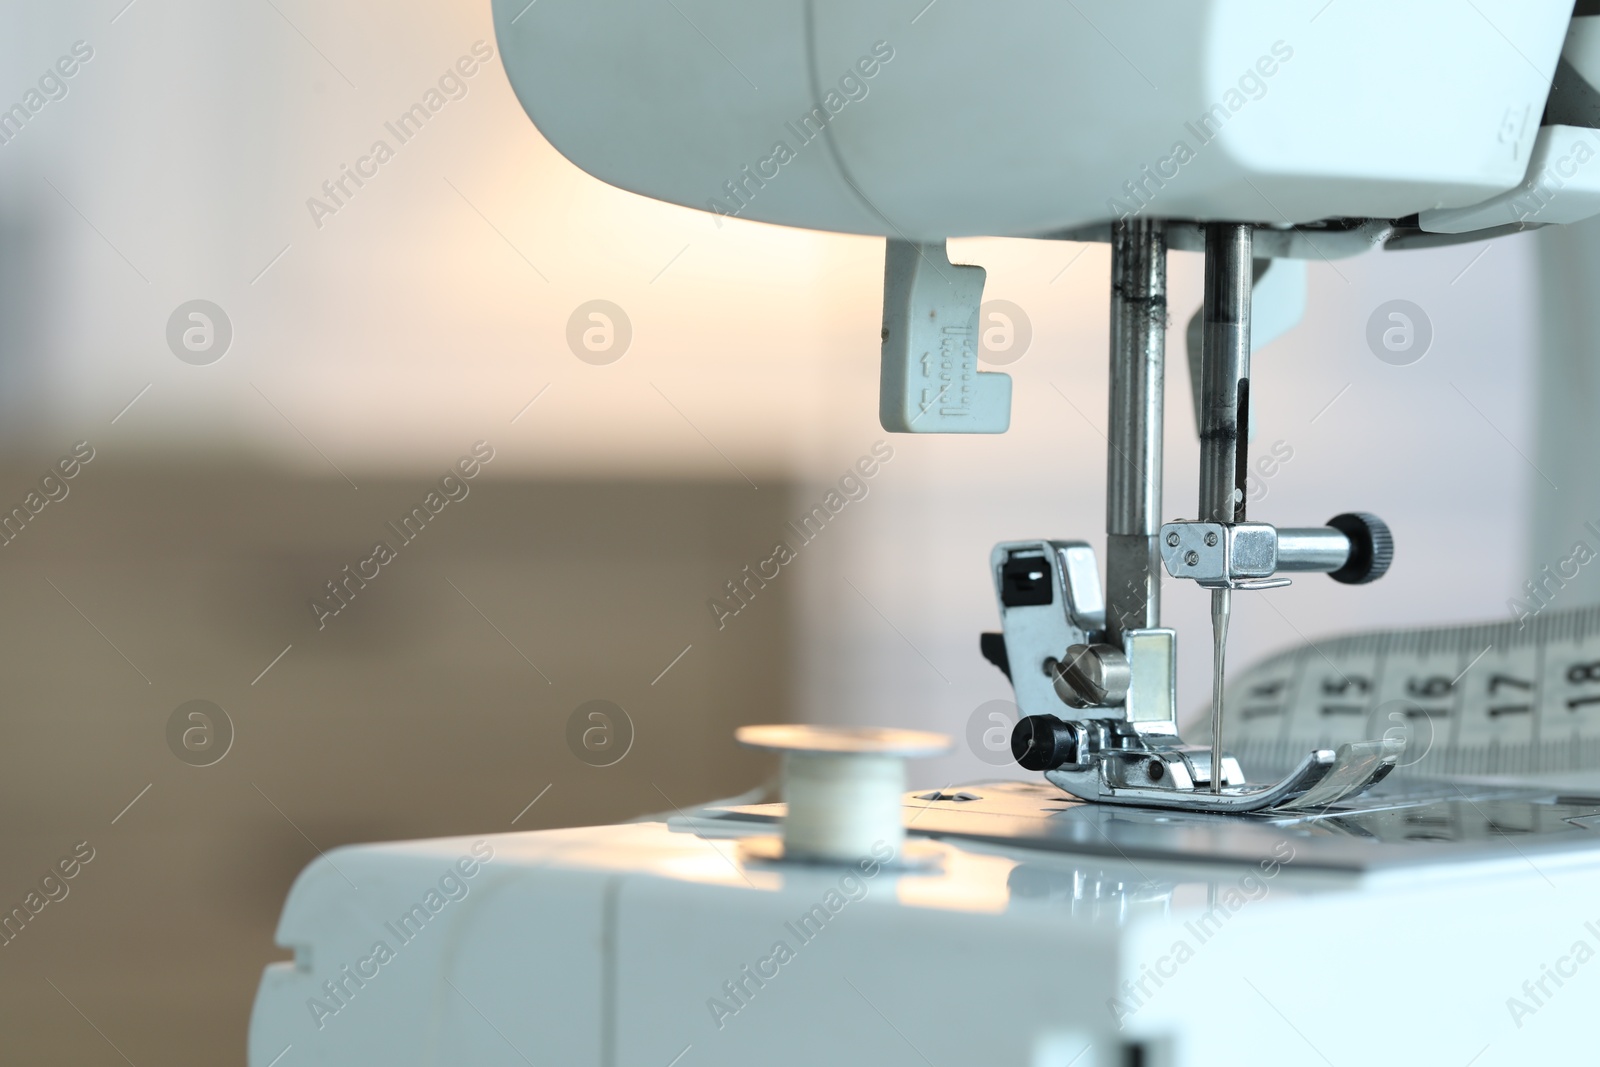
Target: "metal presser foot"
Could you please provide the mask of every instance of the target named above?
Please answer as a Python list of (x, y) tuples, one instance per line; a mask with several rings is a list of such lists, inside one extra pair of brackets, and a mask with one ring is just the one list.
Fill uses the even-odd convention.
[[(1311, 751), (1287, 777), (1272, 783), (1248, 783), (1236, 759), (1222, 750), (1225, 646), (1233, 592), (1287, 586), (1283, 572), (1322, 572), (1345, 584), (1365, 584), (1383, 575), (1392, 559), (1392, 537), (1380, 519), (1361, 513), (1339, 515), (1321, 527), (1290, 529), (1245, 520), (1253, 229), (1248, 225), (1208, 223), (1197, 408), (1201, 442), (1200, 520), (1160, 524), (1165, 318), (1165, 233), (1160, 220), (1137, 219), (1114, 224), (1112, 240), (1111, 373), (1107, 492), (1107, 593), (1102, 597), (1094, 550), (1085, 542), (1027, 541), (998, 544), (990, 559), (1004, 632), (983, 634), (982, 651), (1011, 678), (1022, 717), (1011, 736), (1016, 762), (1084, 801), (1222, 813), (1291, 808), (1323, 808), (1368, 789), (1392, 771), (1405, 745), (1399, 739), (1376, 739)], [(1158, 624), (1162, 566), (1172, 577), (1191, 580), (1212, 592), (1214, 667), (1211, 745), (1185, 745), (1176, 730), (1176, 633)]]
[[(1046, 779), (1073, 796), (1086, 801), (1231, 814), (1271, 809), (1321, 809), (1360, 793), (1383, 779), (1394, 767), (1405, 746), (1400, 739), (1383, 739), (1343, 744), (1336, 750), (1312, 750), (1288, 776), (1272, 784), (1246, 784), (1235, 757), (1224, 753), (1222, 782), (1214, 788), (1208, 771), (1212, 765), (1210, 750), (1179, 744), (1163, 745), (1136, 737), (1134, 747), (1103, 749), (1077, 747), (1069, 762), (1044, 771)], [(1045, 747), (1056, 753), (1095, 732), (1084, 723), (1058, 720), (1049, 728), (1037, 716), (1022, 720), (1012, 748), (1022, 766), (1038, 766), (1038, 753)], [(1040, 738), (1040, 729), (1051, 729), (1051, 737)]]
[[(1175, 708), (1175, 632), (1158, 628), (1123, 631), (1120, 646), (1107, 642), (1105, 605), (1101, 599), (1094, 551), (1086, 542), (1002, 542), (991, 556), (1005, 633), (983, 635), (983, 652), (1011, 677), (1023, 715), (1010, 738), (1017, 764), (1042, 773), (1053, 785), (1084, 801), (1222, 813), (1243, 813), (1268, 809), (1323, 808), (1358, 794), (1382, 780), (1395, 766), (1405, 748), (1402, 739), (1378, 739), (1311, 751), (1291, 773), (1277, 782), (1248, 783), (1236, 758), (1214, 745), (1185, 745), (1177, 732)], [(1275, 531), (1285, 541), (1314, 531)]]

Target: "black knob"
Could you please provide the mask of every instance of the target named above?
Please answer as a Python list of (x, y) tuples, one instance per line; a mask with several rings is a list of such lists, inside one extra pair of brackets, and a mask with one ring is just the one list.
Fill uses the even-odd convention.
[(1394, 550), (1392, 533), (1383, 521), (1371, 513), (1345, 513), (1330, 519), (1327, 524), (1343, 533), (1350, 541), (1350, 553), (1345, 565), (1329, 574), (1332, 579), (1346, 584), (1365, 584), (1376, 580), (1386, 573), (1392, 563)]
[(1077, 739), (1075, 727), (1053, 715), (1043, 714), (1024, 717), (1017, 722), (1011, 736), (1011, 746), (1014, 758), (1019, 765), (1030, 771), (1045, 771), (1077, 762)]

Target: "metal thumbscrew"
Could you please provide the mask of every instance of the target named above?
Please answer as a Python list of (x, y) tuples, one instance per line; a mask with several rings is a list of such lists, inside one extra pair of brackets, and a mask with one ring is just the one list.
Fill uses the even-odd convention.
[(906, 845), (902, 810), (906, 788), (905, 759), (933, 756), (950, 749), (950, 738), (936, 733), (885, 728), (788, 725), (741, 726), (735, 733), (736, 741), (748, 747), (776, 751), (782, 754), (783, 799), (786, 807), (781, 838), (750, 838), (741, 843), (741, 852), (749, 859), (852, 865), (888, 846), (892, 851), (891, 866), (916, 867), (938, 863), (940, 854), (934, 845)]

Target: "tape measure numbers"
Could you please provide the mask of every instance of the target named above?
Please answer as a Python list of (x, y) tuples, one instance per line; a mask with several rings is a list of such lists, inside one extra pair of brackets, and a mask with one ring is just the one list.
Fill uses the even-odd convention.
[(1288, 769), (1312, 749), (1383, 736), (1405, 736), (1409, 748), (1396, 774), (1536, 774), (1600, 769), (1600, 606), (1539, 615), (1526, 621), (1352, 635), (1316, 642), (1270, 658), (1231, 678), (1226, 689), (1226, 744), (1250, 768)]

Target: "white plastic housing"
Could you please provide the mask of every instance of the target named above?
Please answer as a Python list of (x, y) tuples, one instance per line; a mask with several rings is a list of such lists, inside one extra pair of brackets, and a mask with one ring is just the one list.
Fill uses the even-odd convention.
[[(626, 1067), (814, 1067), (819, 1064), (991, 1064), (1012, 1067), (1120, 1067), (1132, 1061), (1126, 1043), (1144, 1043), (1149, 1067), (1236, 1067), (1241, 1064), (1465, 1064), (1491, 1046), (1479, 1064), (1587, 1063), (1593, 1044), (1592, 951), (1600, 936), (1592, 905), (1600, 880), (1592, 853), (1441, 864), (1359, 876), (1320, 869), (1285, 845), (1281, 862), (1192, 864), (941, 842), (942, 868), (921, 874), (827, 866), (747, 864), (735, 844), (656, 823), (339, 848), (306, 868), (289, 895), (276, 936), (297, 958), (265, 970), (250, 1025), (249, 1067)], [(1560, 966), (1567, 988), (1526, 989)], [(472, 876), (445, 878), (467, 856)], [(1572, 979), (1575, 941), (1588, 945)]]
[(610, 184), (689, 207), (803, 227), (926, 240), (962, 235), (1038, 236), (1135, 212), (1178, 218), (1298, 223), (1333, 217), (1389, 218), (1479, 203), (1522, 181), (1572, 10), (1571, 0), (1341, 0), (1329, 5), (1260, 0), (1041, 0), (921, 5), (883, 0), (766, 0), (758, 4), (641, 0), (580, 4), (493, 0), (501, 54), (518, 97), (544, 136), (576, 165)]
[(1515, 224), (1567, 224), (1588, 218), (1600, 212), (1600, 131), (1553, 124), (1540, 130), (1527, 174), (1521, 183), (1479, 204), (1461, 208), (1428, 211), (1420, 214), (1419, 227), (1427, 232), (1462, 233)]

